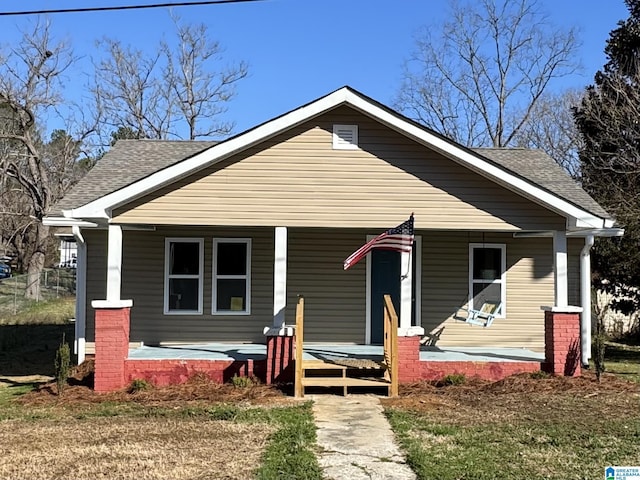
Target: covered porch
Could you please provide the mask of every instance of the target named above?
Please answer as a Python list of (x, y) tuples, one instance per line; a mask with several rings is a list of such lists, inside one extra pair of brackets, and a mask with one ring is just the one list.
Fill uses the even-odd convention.
[[(225, 360), (238, 360), (243, 361), (251, 359), (255, 361), (266, 360), (267, 356), (267, 344), (243, 343), (207, 343), (205, 344), (190, 344), (149, 346), (145, 345), (129, 349), (128, 360), (208, 360), (212, 361)], [(420, 361), (429, 362), (463, 361), (484, 362), (536, 362), (540, 363), (544, 361), (544, 354), (526, 349), (491, 347), (452, 347), (420, 346)], [(364, 359), (381, 360), (383, 355), (383, 345), (347, 344), (321, 344), (305, 342), (304, 347), (304, 360), (345, 358), (354, 359)]]

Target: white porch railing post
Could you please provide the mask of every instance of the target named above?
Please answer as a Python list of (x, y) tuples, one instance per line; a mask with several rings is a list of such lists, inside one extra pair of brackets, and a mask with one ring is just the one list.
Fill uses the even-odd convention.
[(121, 300), (122, 254), (122, 228), (118, 225), (109, 225), (108, 230), (107, 274), (107, 283), (106, 300), (109, 302), (117, 302)]
[(567, 239), (565, 231), (555, 231), (553, 235), (554, 265), (554, 302), (556, 307), (568, 307), (568, 285), (567, 262)]

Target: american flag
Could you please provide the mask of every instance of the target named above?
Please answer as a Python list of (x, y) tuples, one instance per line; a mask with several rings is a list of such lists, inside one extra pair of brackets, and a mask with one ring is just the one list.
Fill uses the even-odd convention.
[(373, 249), (384, 249), (402, 252), (410, 252), (412, 248), (414, 239), (414, 218), (412, 214), (408, 220), (397, 226), (379, 235), (361, 247), (349, 256), (344, 262), (344, 271), (357, 263)]

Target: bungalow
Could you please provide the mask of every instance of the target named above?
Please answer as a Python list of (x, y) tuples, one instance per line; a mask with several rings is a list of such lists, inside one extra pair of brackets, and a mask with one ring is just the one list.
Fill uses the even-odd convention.
[[(312, 102), (222, 142), (120, 140), (44, 219), (48, 225), (71, 226), (77, 243), (77, 354), (80, 363), (91, 345), (95, 345), (97, 390), (119, 388), (142, 375), (160, 382), (178, 381), (193, 369), (220, 370), (220, 380), (233, 373), (257, 373), (272, 382), (282, 370), (283, 356), (290, 356), (297, 294), (305, 295), (305, 343), (331, 345), (375, 345), (382, 342), (383, 294), (390, 294), (399, 313), (398, 338), (408, 352), (399, 376), (407, 382), (433, 374), (420, 340), (429, 337), (439, 351), (453, 350), (470, 355), (476, 373), (491, 371), (494, 377), (517, 371), (520, 364), (496, 369), (488, 349), (545, 353), (546, 367), (561, 374), (570, 352), (588, 362), (590, 338), (590, 249), (595, 237), (620, 235), (612, 217), (543, 152), (522, 149), (466, 148), (346, 86)], [(343, 270), (344, 259), (376, 235), (402, 222), (414, 212), (415, 243), (411, 252), (374, 250), (351, 269)], [(470, 325), (454, 313), (461, 307), (478, 308), (489, 298), (501, 306), (489, 329)]]

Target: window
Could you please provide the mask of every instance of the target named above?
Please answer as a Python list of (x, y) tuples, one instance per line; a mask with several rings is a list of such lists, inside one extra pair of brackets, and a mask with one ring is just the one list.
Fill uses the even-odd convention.
[(502, 308), (498, 317), (505, 317), (506, 285), (506, 246), (503, 244), (470, 244), (469, 253), (469, 304), (474, 309), (480, 309), (485, 301), (492, 300), (499, 300), (502, 304)]
[(165, 277), (164, 314), (202, 314), (203, 296), (203, 246), (204, 242), (202, 238), (166, 238), (165, 243)]
[(358, 149), (358, 125), (347, 125), (333, 124), (333, 149), (349, 150)]
[(212, 287), (213, 291), (212, 314), (243, 315), (250, 314), (251, 258), (251, 239), (225, 239), (219, 238), (213, 240), (213, 272)]

